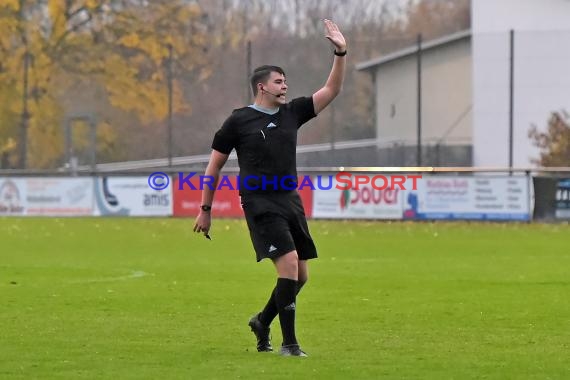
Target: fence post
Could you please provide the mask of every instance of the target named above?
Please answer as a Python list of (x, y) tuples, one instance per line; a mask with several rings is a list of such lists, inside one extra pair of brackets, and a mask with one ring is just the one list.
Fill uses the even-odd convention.
[(173, 153), (172, 144), (173, 112), (173, 51), (173, 45), (169, 43), (167, 46), (168, 52), (167, 75), (167, 84), (168, 106), (167, 134), (167, 140), (168, 162), (168, 167), (172, 167), (172, 159)]
[(531, 223), (534, 219), (534, 213), (532, 209), (531, 211), (531, 196), (533, 189), (534, 184), (533, 183), (533, 179), (530, 170), (527, 170), (525, 173), (527, 178), (527, 182), (528, 186), (527, 191), (527, 205), (529, 212), (529, 218), (528, 223)]
[(421, 167), (422, 165), (422, 103), (422, 41), (422, 34), (420, 33), (417, 37), (417, 151), (416, 166)]
[(95, 116), (88, 114), (71, 115), (65, 117), (64, 126), (65, 152), (65, 163), (69, 168), (73, 176), (76, 175), (77, 167), (79, 164), (78, 158), (74, 155), (73, 146), (72, 130), (74, 122), (82, 121), (86, 123), (90, 131), (89, 137), (90, 141), (90, 153), (89, 155), (90, 165), (92, 172), (96, 172), (96, 164), (97, 156), (96, 152), (97, 146), (97, 121)]
[(513, 137), (514, 121), (514, 30), (510, 29), (510, 49), (509, 76), (510, 74), (509, 83), (509, 148), (508, 146), (509, 154), (509, 175), (512, 175), (513, 163)]

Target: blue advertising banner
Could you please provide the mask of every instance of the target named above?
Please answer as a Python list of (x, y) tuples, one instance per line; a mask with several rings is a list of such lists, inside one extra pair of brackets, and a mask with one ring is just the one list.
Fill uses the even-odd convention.
[(418, 183), (417, 190), (407, 191), (404, 209), (404, 219), (433, 219), (456, 220), (512, 220), (527, 221), (531, 219), (531, 214), (529, 198), (529, 179), (525, 177), (472, 176), (468, 177), (456, 176), (424, 176)]

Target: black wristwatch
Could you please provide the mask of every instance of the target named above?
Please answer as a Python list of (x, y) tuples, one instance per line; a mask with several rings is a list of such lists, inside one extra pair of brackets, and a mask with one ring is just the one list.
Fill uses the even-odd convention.
[(211, 211), (211, 206), (209, 205), (202, 205), (200, 206), (202, 211), (208, 212)]

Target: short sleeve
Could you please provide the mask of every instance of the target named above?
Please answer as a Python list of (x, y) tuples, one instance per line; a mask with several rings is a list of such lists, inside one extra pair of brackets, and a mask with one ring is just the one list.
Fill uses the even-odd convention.
[(233, 117), (230, 116), (223, 124), (221, 128), (216, 132), (212, 144), (212, 149), (216, 150), (224, 154), (230, 154), (235, 147), (236, 143), (236, 131), (235, 124), (233, 121)]
[(314, 105), (312, 97), (302, 97), (291, 100), (291, 108), (293, 112), (297, 115), (299, 123), (299, 127), (307, 122), (311, 119), (317, 116), (314, 110)]

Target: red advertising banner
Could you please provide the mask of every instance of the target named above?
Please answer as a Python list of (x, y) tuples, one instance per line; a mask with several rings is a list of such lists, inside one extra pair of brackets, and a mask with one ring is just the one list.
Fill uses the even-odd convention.
[[(200, 208), (202, 191), (201, 190), (199, 177), (188, 179), (194, 188), (185, 183), (180, 184), (178, 178), (173, 178), (173, 197), (174, 199), (173, 216), (178, 217), (193, 217), (197, 216)], [(231, 186), (219, 186), (215, 193), (214, 201), (212, 207), (212, 217), (243, 217), (243, 213), (237, 188), (237, 179), (235, 175), (228, 177)]]
[[(307, 218), (312, 218), (313, 200), (313, 192), (311, 188), (307, 186), (305, 186), (298, 190), (298, 191), (304, 206), (305, 213)], [(298, 181), (302, 181), (301, 177)]]
[[(174, 201), (173, 210), (173, 216), (178, 217), (194, 217), (198, 215), (201, 200), (200, 177), (193, 177), (188, 180), (194, 188), (193, 188), (186, 183), (182, 183), (183, 187), (179, 185), (179, 178), (173, 178), (173, 197)], [(228, 176), (226, 181), (220, 182), (216, 191), (212, 208), (212, 213), (213, 217), (242, 217), (244, 216), (237, 187), (237, 176)], [(313, 196), (310, 188), (306, 186), (299, 192), (304, 205), (306, 216), (311, 218), (312, 212), (312, 200)]]

